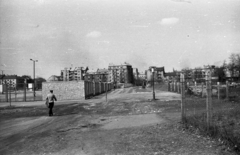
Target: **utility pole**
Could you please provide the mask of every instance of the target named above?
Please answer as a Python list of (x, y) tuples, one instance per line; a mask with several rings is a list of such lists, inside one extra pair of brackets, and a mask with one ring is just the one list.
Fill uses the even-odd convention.
[(35, 62), (38, 62), (38, 60), (29, 59), (32, 61), (33, 61), (33, 88), (34, 98), (34, 102), (35, 100), (36, 95), (35, 92)]

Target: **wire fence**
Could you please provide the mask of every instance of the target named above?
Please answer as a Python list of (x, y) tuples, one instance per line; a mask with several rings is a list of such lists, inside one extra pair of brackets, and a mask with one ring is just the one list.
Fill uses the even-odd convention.
[(35, 91), (34, 92), (33, 88), (28, 86), (27, 84), (23, 83), (19, 83), (14, 85), (8, 84), (6, 84), (2, 85), (2, 91), (0, 94), (0, 102), (19, 102), (36, 101), (41, 101), (42, 99), (42, 89), (41, 91), (42, 86), (43, 85), (39, 84), (35, 87)]
[(228, 144), (235, 150), (240, 151), (240, 83), (234, 82), (226, 82), (222, 83), (220, 82), (214, 81), (210, 80), (206, 80), (200, 83), (192, 82), (188, 82), (184, 80), (181, 82), (174, 82), (168, 83), (168, 91), (181, 94), (181, 101), (182, 123), (188, 128), (194, 128), (210, 136), (220, 138), (218, 140)]

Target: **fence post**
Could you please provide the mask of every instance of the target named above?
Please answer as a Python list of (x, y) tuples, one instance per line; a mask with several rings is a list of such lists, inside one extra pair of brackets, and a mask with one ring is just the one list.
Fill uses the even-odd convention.
[(195, 83), (195, 90), (197, 96), (197, 82), (195, 80), (194, 85)]
[(101, 82), (99, 82), (99, 94), (101, 94)]
[(176, 88), (176, 91), (174, 92), (178, 93), (178, 82), (174, 82), (176, 83), (176, 87), (175, 85)]
[(168, 80), (168, 91), (170, 91), (170, 82)]
[(181, 94), (181, 84), (182, 83), (178, 82), (178, 93)]
[(185, 100), (184, 102), (185, 96), (185, 78), (183, 73), (182, 72), (180, 76), (181, 84), (181, 115), (182, 123), (185, 123), (186, 112), (185, 109)]
[(220, 100), (220, 82), (217, 82), (217, 86), (218, 96), (218, 100)]
[(204, 89), (204, 83), (202, 81), (201, 85), (202, 91), (202, 99), (204, 96), (204, 91), (203, 93)]
[(106, 90), (107, 86), (107, 82), (104, 84), (105, 88), (106, 98), (106, 103), (107, 101), (107, 88)]
[(8, 102), (8, 84), (5, 84), (6, 92), (5, 97), (6, 95), (6, 102)]
[(212, 124), (212, 95), (211, 80), (211, 70), (208, 70), (206, 73), (206, 78), (207, 94), (206, 106), (207, 110), (207, 126), (209, 132), (209, 129)]
[(173, 92), (176, 92), (176, 82), (174, 80), (173, 85)]
[(17, 90), (15, 86), (15, 103), (17, 100)]
[(24, 100), (26, 103), (26, 80), (24, 83)]
[(229, 97), (229, 90), (228, 81), (226, 81), (226, 97), (227, 101)]
[(9, 96), (10, 98), (9, 97), (10, 103), (10, 108), (11, 106), (11, 79), (10, 82), (9, 92)]

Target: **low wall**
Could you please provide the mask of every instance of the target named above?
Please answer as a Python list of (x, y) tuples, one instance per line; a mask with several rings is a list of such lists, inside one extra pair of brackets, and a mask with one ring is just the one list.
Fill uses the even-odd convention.
[(106, 92), (106, 90), (111, 91), (109, 90), (113, 89), (113, 84), (111, 83), (89, 82), (91, 81), (54, 81), (50, 82), (43, 82), (42, 85), (42, 99), (45, 100), (48, 93), (49, 94), (51, 89), (56, 96), (58, 101), (59, 100), (72, 100), (77, 99), (77, 100), (81, 99), (85, 99), (91, 97), (91, 96), (95, 96)]
[(85, 99), (84, 85), (84, 81), (54, 81), (50, 82), (43, 82), (42, 85), (42, 92), (43, 100), (45, 100), (47, 95), (51, 89), (53, 92), (56, 96), (57, 100), (68, 100), (81, 99)]

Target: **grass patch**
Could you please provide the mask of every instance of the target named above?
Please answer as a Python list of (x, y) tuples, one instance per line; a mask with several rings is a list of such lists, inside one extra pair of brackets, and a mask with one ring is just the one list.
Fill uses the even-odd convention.
[(206, 116), (207, 118), (206, 109), (206, 99), (202, 98), (193, 97), (190, 97), (186, 98), (186, 113), (187, 113), (185, 126), (187, 129), (198, 130), (200, 131), (200, 133), (205, 135), (210, 136), (216, 139), (220, 142), (225, 144), (229, 146), (234, 150), (238, 152), (240, 152), (240, 105), (239, 103), (221, 100), (213, 99), (212, 105), (213, 107), (213, 114), (212, 125), (211, 125), (208, 130)]

